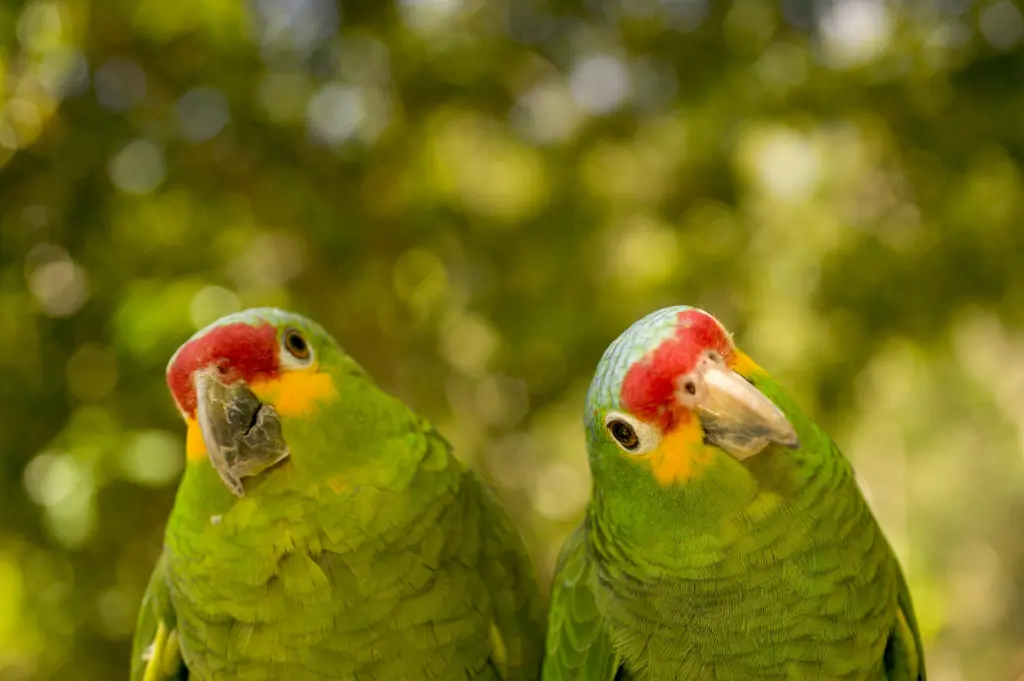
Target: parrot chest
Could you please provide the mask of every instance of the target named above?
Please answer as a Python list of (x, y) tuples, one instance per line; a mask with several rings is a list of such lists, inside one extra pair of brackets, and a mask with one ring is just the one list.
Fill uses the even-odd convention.
[(195, 679), (345, 679), (492, 678), (487, 662), (488, 593), (475, 568), (472, 536), (454, 529), (463, 525), (468, 512), (455, 494), (442, 495), (416, 511), (368, 518), (364, 502), (351, 501), (350, 508), (291, 510), (274, 519), (256, 521), (230, 517), (172, 522), (167, 535), (168, 566), (183, 655)]
[(654, 577), (632, 565), (598, 560), (597, 599), (616, 645), (632, 677), (652, 681), (702, 681), (707, 678), (794, 681), (815, 680), (884, 681), (883, 660), (887, 639), (895, 619), (897, 579), (893, 560), (874, 524), (865, 524), (863, 532), (852, 532), (840, 542), (819, 541), (809, 536), (805, 545), (777, 557), (768, 552), (728, 556), (719, 562)]

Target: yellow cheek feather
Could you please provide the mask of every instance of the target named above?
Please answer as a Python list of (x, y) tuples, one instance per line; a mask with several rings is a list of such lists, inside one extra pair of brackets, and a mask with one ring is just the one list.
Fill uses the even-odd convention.
[(313, 371), (287, 371), (277, 378), (252, 382), (249, 387), (262, 402), (272, 405), (281, 416), (291, 417), (308, 415), (322, 404), (330, 401), (337, 397), (337, 390), (329, 374)]
[(657, 448), (636, 458), (647, 463), (650, 467), (653, 475), (660, 485), (665, 486), (684, 483), (703, 472), (712, 461), (713, 453), (711, 449), (703, 444), (703, 431), (697, 418), (693, 417), (688, 422), (679, 424), (664, 437)]
[(207, 454), (207, 452), (201, 430), (196, 419), (192, 418), (186, 418), (187, 427), (186, 444), (186, 455), (188, 461), (193, 462), (204, 460)]

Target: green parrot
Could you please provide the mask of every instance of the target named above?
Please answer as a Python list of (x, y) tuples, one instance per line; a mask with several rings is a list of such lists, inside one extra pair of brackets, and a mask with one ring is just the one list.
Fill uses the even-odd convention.
[(835, 445), (768, 374), (734, 346), (731, 336), (714, 317), (698, 309), (683, 306), (661, 309), (636, 322), (608, 347), (597, 369), (587, 397), (585, 419), (593, 492), (585, 517), (566, 542), (558, 560), (550, 604), (543, 681), (760, 681), (765, 680), (926, 681), (922, 646), (908, 588), (895, 557), (858, 488), (850, 465)]
[(262, 307), (227, 316), (194, 335), (170, 358), (167, 385), (187, 424), (186, 467), (166, 530), (162, 553), (141, 606), (133, 648), (131, 681), (383, 680), (536, 680), (542, 663), (545, 622), (543, 604), (532, 565), (510, 520), (478, 479), (452, 454), (449, 446), (426, 421), (384, 391), (318, 324), (292, 313)]

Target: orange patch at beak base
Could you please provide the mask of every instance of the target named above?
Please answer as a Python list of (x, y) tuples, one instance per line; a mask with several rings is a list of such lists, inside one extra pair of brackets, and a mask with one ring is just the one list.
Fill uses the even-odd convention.
[(729, 357), (728, 365), (731, 369), (745, 378), (749, 378), (755, 375), (766, 375), (766, 372), (747, 355), (738, 349), (734, 349), (730, 358)]
[(207, 451), (200, 426), (195, 418), (188, 417), (186, 420), (187, 427), (186, 440), (186, 457), (189, 462), (196, 462), (205, 459), (207, 455)]

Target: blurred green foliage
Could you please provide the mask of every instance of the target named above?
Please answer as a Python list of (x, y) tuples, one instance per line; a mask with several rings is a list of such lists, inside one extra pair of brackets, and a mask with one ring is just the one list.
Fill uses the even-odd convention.
[(183, 428), (162, 383), (164, 362), (197, 327), (247, 305), (291, 307), (321, 320), (384, 385), (426, 414), (492, 482), (522, 527), (545, 575), (589, 493), (580, 419), (584, 391), (603, 348), (633, 320), (664, 304), (700, 304), (727, 322), (749, 353), (789, 386), (853, 459), (870, 500), (905, 564), (915, 594), (934, 681), (1013, 681), (1024, 677), (1024, 250), (1022, 164), (1024, 152), (1024, 18), (1009, 0), (888, 3), (883, 0), (722, 0), (406, 0), (336, 4), (331, 0), (33, 0), (0, 7), (0, 679), (125, 679), (135, 611), (157, 553), (183, 459)]

